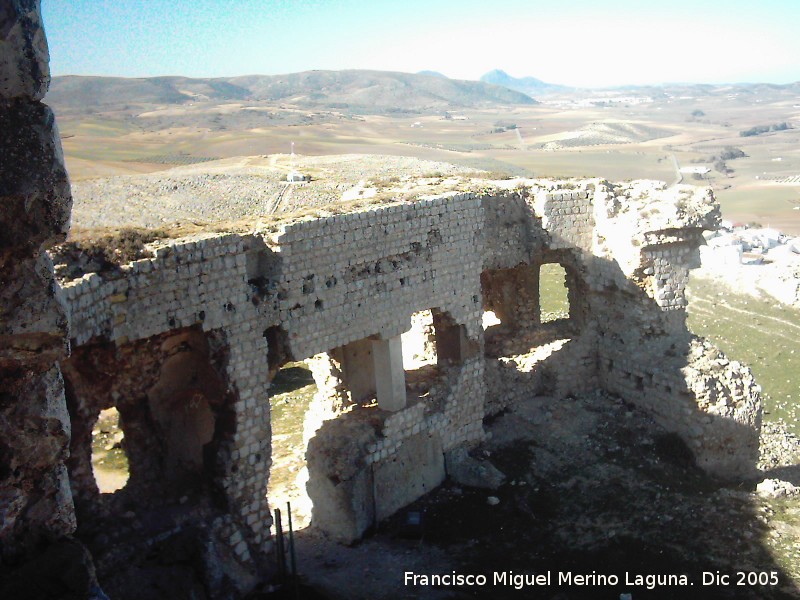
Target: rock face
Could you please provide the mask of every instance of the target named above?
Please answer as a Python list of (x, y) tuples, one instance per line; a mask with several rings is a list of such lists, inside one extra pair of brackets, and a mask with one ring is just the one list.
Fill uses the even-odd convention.
[(71, 428), (65, 400), (63, 379), (57, 362), (68, 355), (67, 321), (46, 247), (65, 238), (72, 200), (52, 110), (40, 102), (49, 84), (48, 53), (37, 0), (9, 0), (0, 9), (0, 155), (3, 159), (0, 186), (0, 516), (0, 597), (88, 597), (98, 590), (90, 555), (77, 541), (57, 541), (75, 532), (76, 522), (66, 463)]
[(40, 0), (7, 0), (0, 10), (0, 40), (2, 47), (0, 54), (0, 97), (4, 100), (22, 99), (32, 101), (42, 100), (50, 85), (49, 52), (41, 17)]

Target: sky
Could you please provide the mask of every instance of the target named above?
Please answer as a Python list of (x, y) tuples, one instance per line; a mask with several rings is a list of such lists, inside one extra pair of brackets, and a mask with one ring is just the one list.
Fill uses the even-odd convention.
[(42, 0), (42, 12), (49, 43), (52, 75), (157, 76), (222, 77), (249, 74), (281, 74), (316, 69), (371, 69), (411, 72), (434, 70), (456, 79), (476, 79), (491, 69), (502, 69), (515, 77), (532, 76), (551, 83), (588, 87), (675, 82), (721, 83), (742, 82), (790, 83), (800, 79), (800, 0), (783, 0), (403, 0)]

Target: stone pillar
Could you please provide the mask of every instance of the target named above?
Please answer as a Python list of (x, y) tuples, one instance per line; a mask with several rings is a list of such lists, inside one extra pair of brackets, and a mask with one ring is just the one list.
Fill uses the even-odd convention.
[(372, 348), (378, 405), (381, 409), (392, 411), (398, 411), (406, 406), (405, 373), (403, 367), (402, 345), (400, 336), (396, 336), (386, 340), (372, 340)]

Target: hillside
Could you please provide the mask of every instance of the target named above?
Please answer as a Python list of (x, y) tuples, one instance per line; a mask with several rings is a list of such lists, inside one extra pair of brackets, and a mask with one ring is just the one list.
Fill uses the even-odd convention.
[(569, 91), (571, 88), (561, 85), (548, 83), (533, 77), (514, 78), (502, 70), (497, 69), (484, 74), (480, 79), (481, 82), (504, 87), (527, 95), (531, 97), (549, 93)]
[(169, 104), (180, 105), (196, 102), (262, 101), (269, 102), (277, 101), (304, 107), (336, 108), (364, 112), (415, 112), (453, 108), (474, 108), (504, 105), (533, 105), (536, 101), (521, 93), (486, 83), (451, 79), (422, 74), (376, 71), (346, 70), (342, 71), (312, 71), (272, 76), (257, 75), (210, 79), (177, 77), (128, 78), (70, 76), (54, 77), (47, 99), (60, 113), (115, 109), (133, 105)]

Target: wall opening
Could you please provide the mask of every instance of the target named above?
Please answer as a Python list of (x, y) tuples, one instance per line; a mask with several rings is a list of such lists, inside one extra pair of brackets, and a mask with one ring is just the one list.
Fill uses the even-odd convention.
[(530, 348), (532, 341), (527, 339), (538, 325), (538, 269), (524, 263), (512, 268), (486, 270), (480, 274), (483, 304), (484, 349), (487, 357), (510, 356)]
[(539, 322), (543, 324), (570, 319), (571, 314), (568, 287), (567, 272), (563, 265), (556, 263), (542, 264), (539, 271)]
[(497, 326), (502, 324), (502, 322), (493, 310), (485, 310), (482, 315), (482, 327), (484, 331), (488, 330), (492, 327)]
[(270, 506), (285, 512), (287, 502), (291, 502), (293, 525), (297, 529), (307, 527), (310, 523), (312, 506), (306, 490), (308, 475), (306, 459), (307, 446), (304, 433), (304, 425), (307, 413), (318, 389), (309, 366), (305, 361), (287, 362), (275, 375), (270, 384), (270, 399), (272, 442), (271, 464), (267, 494)]
[(121, 425), (119, 413), (115, 406), (101, 411), (92, 431), (92, 440), (91, 444), (92, 452), (91, 460), (93, 475), (98, 489), (101, 494), (113, 493), (124, 488), (127, 484), (129, 479), (129, 460), (124, 448), (124, 432)]
[(512, 268), (486, 270), (481, 275), (483, 306), (485, 370), (487, 393), (485, 410), (488, 415), (504, 409), (509, 403), (540, 395), (552, 395), (558, 393), (569, 374), (561, 368), (560, 357), (564, 357), (580, 329), (581, 316), (584, 312), (581, 283), (573, 256), (565, 253), (550, 252), (542, 257), (545, 261), (532, 264), (520, 264)]
[[(347, 343), (309, 360), (319, 389), (306, 418), (308, 479), (307, 490), (313, 501), (313, 525), (335, 539), (351, 543), (379, 520), (439, 482), (444, 475), (442, 436), (436, 428), (429, 429), (428, 418), (441, 416), (444, 421), (447, 400), (464, 401), (453, 392), (471, 393), (471, 388), (464, 389), (462, 376), (472, 358), (479, 354), (479, 341), (469, 339), (465, 327), (443, 311), (432, 307), (409, 316), (409, 330), (402, 334), (390, 336), (374, 335)], [(468, 432), (464, 429), (459, 432), (466, 439)], [(406, 448), (405, 440), (413, 440)]]
[(227, 347), (221, 336), (190, 327), (119, 346), (113, 343), (92, 344), (76, 348), (71, 357), (62, 365), (73, 433), (68, 464), (73, 495), (84, 514), (92, 516), (99, 501), (105, 503), (108, 514), (129, 511), (131, 504), (143, 510), (187, 501), (188, 497), (211, 497), (223, 470), (216, 453), (222, 439), (230, 433), (232, 399), (222, 376)]
[(461, 365), (471, 352), (478, 350), (466, 337), (465, 327), (457, 323), (449, 314), (434, 308), (413, 313), (411, 317), (411, 328), (401, 336), (407, 395), (409, 404), (421, 399), (431, 400), (436, 396), (446, 391), (443, 384), (448, 370)]
[(410, 320), (412, 327), (401, 335), (402, 349), (407, 401), (411, 402), (428, 397), (435, 382), (441, 375), (438, 361), (437, 342), (432, 311), (429, 309), (413, 313)]
[(271, 326), (264, 331), (263, 335), (266, 339), (268, 347), (268, 355), (267, 357), (270, 381), (272, 381), (278, 372), (284, 365), (293, 359), (289, 350), (288, 336), (285, 330), (279, 326)]

